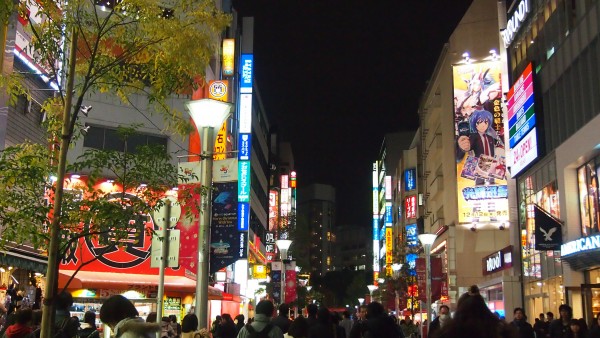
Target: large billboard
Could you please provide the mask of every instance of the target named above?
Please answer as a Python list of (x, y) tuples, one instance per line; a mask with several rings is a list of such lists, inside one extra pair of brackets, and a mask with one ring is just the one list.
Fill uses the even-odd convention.
[(530, 63), (514, 83), (513, 87), (507, 93), (508, 120), (509, 136), (509, 145), (511, 150), (511, 154), (509, 162), (511, 169), (511, 175), (516, 175), (534, 161), (538, 156), (536, 121), (536, 116), (534, 100), (534, 94), (533, 73), (532, 64)]
[(490, 61), (477, 63), (457, 65), (453, 66), (455, 146), (455, 154), (457, 169), (457, 186), (459, 219), (459, 223), (493, 222), (508, 221), (508, 194), (506, 176), (506, 164), (504, 138), (504, 109), (502, 100), (501, 61)]

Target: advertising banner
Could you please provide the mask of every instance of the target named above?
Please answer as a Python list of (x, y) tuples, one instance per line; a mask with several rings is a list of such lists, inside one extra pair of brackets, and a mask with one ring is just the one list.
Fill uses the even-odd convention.
[(457, 166), (457, 185), (459, 223), (508, 221), (508, 192), (506, 178), (506, 164), (504, 138), (504, 109), (502, 101), (501, 68), (501, 61), (491, 61), (478, 63), (458, 65), (453, 66), (455, 148), (455, 154)]
[(286, 264), (285, 281), (285, 302), (288, 303), (295, 301), (297, 298), (297, 275), (295, 269), (295, 263), (293, 260), (290, 264)]
[(213, 184), (213, 202), (212, 213), (210, 253), (210, 273), (213, 273), (233, 263), (238, 260), (240, 244), (240, 233), (237, 229), (237, 182), (216, 183)]
[(222, 52), (223, 53), (222, 58), (222, 72), (224, 76), (231, 76), (234, 74), (235, 58), (235, 39), (223, 39)]
[(535, 250), (560, 250), (562, 243), (562, 226), (559, 221), (536, 205), (534, 205), (535, 231)]

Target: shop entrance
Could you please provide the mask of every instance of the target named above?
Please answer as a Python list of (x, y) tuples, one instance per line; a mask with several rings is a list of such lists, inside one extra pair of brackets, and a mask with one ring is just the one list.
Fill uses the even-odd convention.
[(593, 323), (595, 318), (600, 312), (600, 284), (582, 284), (581, 288), (582, 294), (582, 304), (584, 313), (584, 317), (587, 323)]

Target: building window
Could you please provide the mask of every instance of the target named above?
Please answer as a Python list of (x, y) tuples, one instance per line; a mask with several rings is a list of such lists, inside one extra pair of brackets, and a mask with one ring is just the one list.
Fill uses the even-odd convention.
[(149, 145), (161, 145), (167, 148), (168, 138), (163, 136), (158, 136), (150, 134), (139, 133), (129, 136), (126, 144), (115, 129), (91, 125), (84, 137), (84, 147), (103, 150), (111, 150), (124, 152), (126, 150), (131, 153), (135, 153), (137, 148), (140, 146)]
[(581, 167), (577, 171), (579, 194), (580, 215), (582, 235), (587, 236), (600, 232), (600, 203), (598, 189), (598, 176), (600, 168), (600, 158), (597, 157)]

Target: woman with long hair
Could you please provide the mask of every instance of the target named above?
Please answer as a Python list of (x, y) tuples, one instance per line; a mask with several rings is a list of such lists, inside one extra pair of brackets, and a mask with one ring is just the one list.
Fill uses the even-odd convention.
[(469, 288), (469, 291), (461, 296), (458, 301), (454, 317), (431, 338), (461, 338), (465, 337), (474, 338), (516, 338), (516, 332), (509, 325), (502, 321), (490, 311), (485, 302), (484, 298), (480, 295), (478, 287), (474, 285)]

